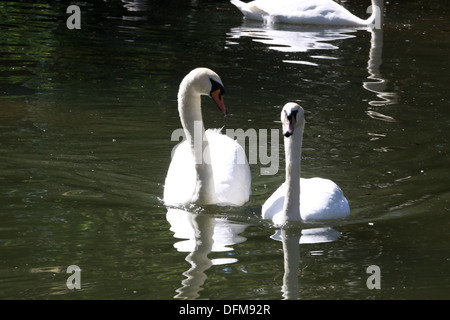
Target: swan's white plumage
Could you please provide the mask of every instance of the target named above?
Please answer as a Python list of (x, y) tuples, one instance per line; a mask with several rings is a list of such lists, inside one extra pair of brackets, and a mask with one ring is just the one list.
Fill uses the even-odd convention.
[[(238, 8), (246, 18), (253, 20), (298, 24), (314, 24), (329, 25), (352, 26), (365, 26), (373, 23), (380, 13), (380, 10), (373, 10), (372, 15), (366, 19), (362, 19), (354, 15), (345, 8), (332, 0), (255, 0), (247, 3), (237, 0), (230, 0), (230, 2)], [(372, 6), (375, 2), (372, 0)]]
[[(251, 192), (250, 187), (251, 176), (246, 156), (242, 147), (234, 140), (225, 135), (221, 134), (219, 129), (208, 129), (205, 133), (209, 142), (212, 170), (214, 174), (214, 185), (219, 204), (226, 205), (242, 205), (248, 201)], [(194, 162), (188, 141), (187, 140), (180, 143), (176, 148), (166, 177), (164, 193), (164, 200), (166, 204), (186, 204), (191, 202), (196, 184), (196, 174)]]
[[(244, 150), (236, 141), (227, 136), (220, 133), (220, 129), (214, 129), (204, 130), (201, 112), (201, 95), (211, 95), (217, 103), (216, 99), (212, 93), (215, 89), (211, 87), (213, 82), (220, 86), (222, 91), (218, 97), (221, 111), (226, 112), (221, 96), (223, 92), (222, 83), (218, 75), (211, 70), (204, 68), (196, 68), (185, 77), (180, 85), (178, 100), (180, 117), (187, 139), (179, 144), (173, 154), (172, 160), (166, 177), (164, 191), (164, 201), (166, 205), (184, 205), (189, 203), (204, 204), (235, 205), (242, 205), (249, 200), (251, 192), (251, 178), (249, 165)], [(194, 154), (194, 148), (198, 148), (199, 153)], [(204, 133), (204, 138), (195, 136)]]
[(329, 179), (317, 178), (304, 179), (300, 177), (301, 148), (302, 148), (304, 124), (305, 124), (303, 109), (297, 103), (287, 103), (283, 108), (281, 115), (281, 119), (283, 127), (286, 161), (286, 181), (267, 199), (262, 208), (262, 218), (271, 220), (277, 225), (283, 225), (289, 221), (309, 221), (335, 219), (339, 219), (347, 217), (350, 213), (350, 208), (348, 202), (339, 186)]
[[(348, 202), (339, 186), (331, 180), (315, 177), (310, 179), (300, 178), (300, 213), (302, 221), (309, 221), (346, 218), (350, 213)], [(286, 194), (286, 185), (284, 182), (266, 201), (262, 208), (262, 218), (271, 220), (278, 225), (282, 224), (284, 203)]]

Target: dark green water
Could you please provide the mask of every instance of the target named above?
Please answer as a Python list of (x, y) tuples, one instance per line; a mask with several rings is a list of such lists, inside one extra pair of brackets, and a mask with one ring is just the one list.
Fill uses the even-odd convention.
[[(449, 173), (450, 97), (450, 7), (443, 1), (388, 2), (385, 6), (385, 28), (376, 31), (297, 26), (270, 27), (245, 21), (229, 2), (138, 1), (104, 1), (81, 5), (81, 30), (70, 30), (66, 27), (67, 5), (59, 1), (38, 4), (12, 1), (0, 3), (0, 299), (284, 299), (448, 299), (450, 295)], [(249, 203), (239, 208), (209, 207), (189, 213), (170, 212), (161, 202), (165, 177), (175, 142), (170, 140), (173, 131), (181, 127), (176, 106), (177, 87), (184, 75), (197, 66), (208, 66), (220, 75), (226, 87), (225, 101), (230, 114), (224, 119), (207, 97), (202, 101), (205, 127), (277, 130), (280, 108), (288, 101), (298, 101), (306, 111), (302, 174), (306, 177), (318, 176), (333, 179), (344, 191), (351, 207), (351, 217), (333, 225), (327, 242), (318, 242), (296, 230), (287, 237), (260, 217), (261, 205), (284, 180), (284, 156), (280, 149), (278, 174), (261, 175), (269, 165), (260, 161), (251, 165), (253, 194)], [(81, 267), (81, 289), (68, 290), (66, 268), (72, 264)], [(369, 289), (366, 283), (370, 264), (379, 266), (381, 289)], [(344, 2), (344, 6), (363, 17), (368, 4)], [(202, 240), (195, 245), (193, 226), (200, 229), (196, 236)], [(284, 273), (291, 275), (283, 287)]]

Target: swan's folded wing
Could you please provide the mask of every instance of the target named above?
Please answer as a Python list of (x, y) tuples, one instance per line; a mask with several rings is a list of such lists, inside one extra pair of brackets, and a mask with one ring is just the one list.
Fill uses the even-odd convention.
[(164, 201), (166, 205), (188, 204), (192, 199), (195, 188), (196, 180), (196, 175), (193, 157), (188, 143), (185, 141), (176, 146), (168, 171), (165, 182), (164, 191)]
[(251, 194), (251, 176), (250, 169), (244, 149), (234, 140), (225, 135), (219, 133), (218, 130), (207, 130), (206, 132), (209, 143), (211, 154), (211, 159), (214, 175), (214, 181), (216, 194), (219, 199), (221, 204), (228, 205), (242, 205), (248, 201)]
[(264, 219), (273, 220), (276, 215), (278, 216), (275, 220), (277, 225), (281, 221), (285, 198), (286, 190), (285, 183), (283, 183), (265, 202), (262, 207), (262, 218)]
[(328, 179), (318, 178), (311, 178), (309, 179), (301, 179), (301, 193), (300, 191), (301, 215), (302, 219), (306, 221), (311, 220), (334, 219), (339, 219), (347, 217), (350, 213), (349, 204), (342, 191), (336, 183)]
[(238, 8), (245, 17), (250, 19), (257, 20), (263, 20), (263, 17), (268, 15), (270, 14), (259, 7), (259, 6), (254, 4), (254, 1), (249, 3), (245, 3), (241, 1), (237, 0), (231, 0), (230, 2)]

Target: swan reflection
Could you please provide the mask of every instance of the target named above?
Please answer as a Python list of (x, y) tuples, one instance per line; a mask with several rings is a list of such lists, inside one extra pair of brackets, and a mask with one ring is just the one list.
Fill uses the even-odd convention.
[(182, 281), (182, 287), (178, 289), (175, 298), (193, 299), (198, 298), (203, 285), (207, 278), (205, 271), (214, 265), (221, 265), (234, 263), (238, 260), (230, 257), (211, 259), (207, 256), (212, 252), (228, 252), (234, 250), (232, 246), (246, 241), (246, 238), (239, 235), (249, 226), (246, 224), (238, 223), (221, 218), (194, 213), (180, 209), (170, 208), (166, 215), (167, 220), (171, 225), (170, 229), (174, 234), (175, 238), (184, 240), (176, 242), (174, 245), (178, 252), (189, 252), (185, 260), (190, 263), (191, 267), (182, 274), (187, 278)]
[[(392, 92), (385, 92), (387, 86), (388, 80), (384, 79), (381, 74), (380, 69), (382, 62), (383, 40), (383, 29), (368, 29), (368, 30), (371, 34), (371, 45), (369, 54), (368, 65), (367, 69), (369, 74), (370, 75), (366, 78), (371, 81), (364, 81), (363, 84), (364, 89), (365, 89), (376, 94), (377, 97), (381, 99), (377, 101), (371, 101), (368, 103), (372, 106), (384, 106), (397, 103), (398, 97), (396, 93)], [(368, 113), (369, 117), (371, 115)]]
[(147, 0), (121, 0), (121, 1), (123, 4), (124, 8), (128, 9), (126, 10), (132, 12), (147, 11), (150, 7), (150, 6), (147, 2)]
[[(283, 60), (284, 63), (299, 64), (315, 66), (319, 66), (318, 61), (327, 59), (336, 60), (341, 58), (332, 55), (330, 51), (340, 49), (334, 41), (355, 38), (358, 31), (365, 30), (371, 34), (370, 48), (367, 67), (368, 73), (367, 80), (363, 81), (362, 86), (365, 90), (375, 94), (380, 100), (375, 100), (369, 101), (369, 105), (375, 107), (384, 106), (397, 103), (397, 94), (393, 92), (386, 92), (388, 80), (381, 75), (380, 68), (382, 62), (383, 40), (383, 28), (378, 29), (367, 27), (335, 27), (304, 25), (270, 25), (250, 21), (246, 21), (239, 27), (232, 28), (227, 34), (228, 39), (227, 45), (237, 45), (240, 38), (250, 38), (255, 42), (266, 44), (269, 49), (285, 53), (303, 53), (315, 50), (327, 50), (331, 54), (323, 55), (316, 54), (307, 56), (308, 61), (305, 61), (305, 55), (300, 59)], [(368, 110), (367, 115), (372, 118), (388, 121), (389, 117), (383, 117), (383, 114)]]
[(233, 28), (227, 33), (228, 39), (227, 44), (232, 45), (237, 44), (234, 40), (249, 36), (253, 41), (269, 45), (269, 49), (282, 52), (306, 52), (312, 50), (329, 50), (338, 49), (338, 47), (327, 42), (344, 39), (353, 38), (356, 36), (349, 33), (354, 33), (359, 29), (353, 28), (329, 28), (321, 26), (315, 26), (307, 25), (303, 26), (285, 25), (266, 25), (259, 23), (246, 21), (239, 27)]
[(322, 228), (316, 228), (297, 230), (299, 229), (285, 229), (277, 230), (275, 234), (270, 237), (277, 241), (281, 241), (283, 246), (284, 264), (284, 272), (282, 289), (283, 299), (299, 299), (299, 290), (298, 277), (300, 261), (300, 244), (313, 244), (331, 242), (337, 240), (341, 233), (330, 227), (324, 227)]

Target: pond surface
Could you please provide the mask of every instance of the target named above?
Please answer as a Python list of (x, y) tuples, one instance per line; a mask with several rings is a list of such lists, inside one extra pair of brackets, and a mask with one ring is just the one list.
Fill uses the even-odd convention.
[[(450, 179), (449, 175), (450, 97), (450, 7), (442, 1), (387, 2), (384, 8), (385, 18), (383, 30), (297, 26), (273, 26), (247, 22), (229, 2), (165, 1), (161, 4), (154, 1), (98, 1), (93, 4), (85, 2), (81, 7), (81, 29), (68, 30), (66, 6), (60, 3), (4, 2), (0, 6), (0, 299), (184, 299), (450, 299)], [(246, 150), (252, 157), (252, 197), (244, 207), (208, 207), (183, 210), (165, 207), (161, 199), (172, 150), (178, 141), (171, 141), (172, 132), (180, 128), (176, 99), (179, 82), (192, 68), (206, 66), (220, 74), (226, 88), (225, 102), (230, 114), (224, 119), (209, 98), (202, 99), (205, 127), (268, 132), (267, 142), (282, 142), (279, 119), (280, 108), (288, 101), (299, 102), (307, 112), (301, 175), (332, 178), (343, 190), (351, 206), (351, 216), (343, 221), (283, 231), (260, 219), (261, 205), (284, 180), (284, 149), (277, 150), (270, 163), (262, 161), (260, 150)], [(80, 289), (68, 290), (66, 269), (73, 264), (81, 268)], [(353, 12), (363, 18), (369, 3), (342, 1)], [(374, 280), (367, 267), (378, 266), (380, 278)], [(276, 174), (266, 174), (270, 165), (278, 167)], [(379, 279), (380, 289), (368, 289)]]

